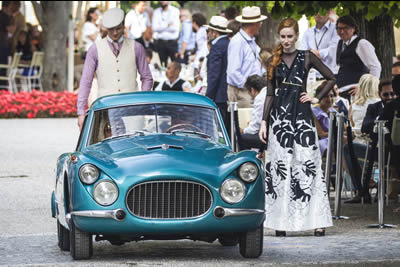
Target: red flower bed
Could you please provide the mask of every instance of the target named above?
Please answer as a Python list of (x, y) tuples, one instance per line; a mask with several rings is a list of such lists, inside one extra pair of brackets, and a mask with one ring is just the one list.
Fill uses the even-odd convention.
[(14, 94), (7, 91), (0, 91), (0, 118), (49, 118), (72, 117), (77, 117), (77, 94), (66, 91), (62, 92), (44, 92), (33, 90), (32, 93), (25, 92), (21, 92)]

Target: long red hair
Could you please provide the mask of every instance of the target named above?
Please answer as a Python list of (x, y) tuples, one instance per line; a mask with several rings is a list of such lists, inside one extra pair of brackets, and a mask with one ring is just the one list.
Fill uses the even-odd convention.
[[(281, 56), (283, 53), (283, 48), (280, 42), (273, 51), (272, 55), (273, 57), (269, 65), (268, 70), (268, 77), (271, 81), (272, 80), (274, 76), (274, 71), (277, 66), (281, 63)], [(299, 28), (298, 24), (296, 20), (291, 18), (284, 18), (280, 23), (278, 27), (278, 35), (282, 29), (285, 28), (293, 28), (296, 34), (298, 35), (299, 33)]]

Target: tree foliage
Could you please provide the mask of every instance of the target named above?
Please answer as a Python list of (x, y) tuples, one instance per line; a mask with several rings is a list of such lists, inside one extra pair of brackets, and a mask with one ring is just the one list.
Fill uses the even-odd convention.
[[(362, 10), (366, 10), (365, 15), (365, 19), (369, 21), (380, 15), (386, 14), (394, 18), (397, 26), (400, 27), (400, 1), (222, 1), (224, 8), (231, 6), (235, 6), (241, 9), (245, 6), (253, 6), (266, 7), (269, 13), (275, 18), (291, 17), (299, 19), (303, 14), (309, 17), (319, 13), (325, 13), (330, 9), (335, 9), (339, 16), (348, 15), (353, 10), (357, 12)], [(217, 6), (219, 5), (219, 1), (209, 1), (209, 5)]]

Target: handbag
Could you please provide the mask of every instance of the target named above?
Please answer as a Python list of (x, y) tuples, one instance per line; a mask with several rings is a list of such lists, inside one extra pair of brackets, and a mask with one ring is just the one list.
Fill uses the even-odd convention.
[(391, 135), (392, 143), (393, 145), (398, 146), (400, 145), (400, 117), (398, 117), (398, 111), (395, 111), (395, 113), (393, 119)]

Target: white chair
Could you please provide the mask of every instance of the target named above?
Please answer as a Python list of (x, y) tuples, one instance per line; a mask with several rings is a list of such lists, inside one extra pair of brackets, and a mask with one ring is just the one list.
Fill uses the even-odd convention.
[(17, 67), (21, 58), (22, 54), (20, 51), (19, 53), (15, 53), (10, 63), (11, 64), (0, 64), (0, 69), (4, 69), (8, 70), (6, 76), (0, 76), (0, 81), (7, 81), (8, 85), (4, 86), (0, 85), (0, 88), (4, 88), (9, 90), (10, 92), (15, 93), (17, 92), (17, 89), (15, 81), (15, 77), (17, 73)]
[(44, 52), (42, 52), (36, 51), (35, 53), (34, 51), (30, 64), (20, 64), (19, 63), (18, 68), (24, 68), (28, 69), (28, 71), (27, 75), (19, 74), (18, 74), (14, 77), (17, 78), (21, 80), (22, 81), (26, 81), (27, 83), (28, 91), (32, 93), (32, 89), (39, 87), (42, 92), (43, 90), (41, 81), (41, 77), (43, 70), (43, 64)]
[(239, 125), (241, 129), (248, 127), (251, 121), (252, 117), (253, 108), (238, 108), (238, 115)]

